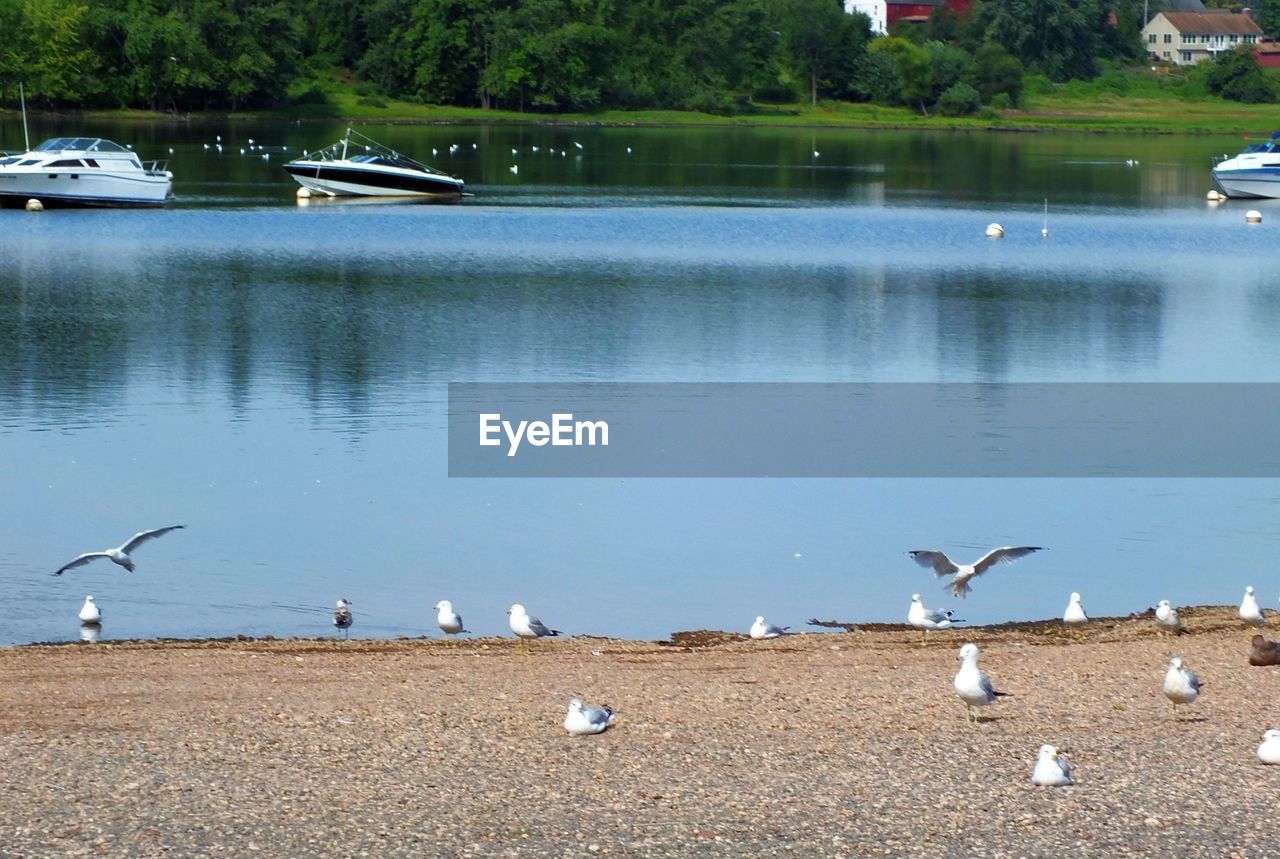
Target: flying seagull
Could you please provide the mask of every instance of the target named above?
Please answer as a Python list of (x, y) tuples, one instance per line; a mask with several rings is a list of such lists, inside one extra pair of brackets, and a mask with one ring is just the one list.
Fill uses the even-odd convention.
[(994, 549), (977, 561), (969, 565), (958, 565), (950, 560), (943, 552), (932, 550), (916, 550), (907, 552), (920, 566), (933, 569), (936, 578), (954, 574), (954, 579), (948, 584), (954, 596), (965, 598), (970, 591), (968, 581), (984, 572), (995, 564), (1011, 562), (1042, 549), (1042, 547), (1005, 547)]
[(174, 530), (184, 528), (182, 524), (137, 533), (121, 546), (103, 551), (85, 553), (79, 556), (56, 571), (53, 575), (62, 575), (66, 570), (86, 564), (97, 558), (107, 558), (131, 572), (136, 568), (129, 553), (149, 540), (156, 538)]

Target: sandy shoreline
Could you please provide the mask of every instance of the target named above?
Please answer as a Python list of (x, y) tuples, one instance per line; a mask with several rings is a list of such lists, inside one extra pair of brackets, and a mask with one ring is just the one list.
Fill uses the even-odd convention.
[[(0, 754), (9, 777), (3, 787), (6, 828), (0, 856), (103, 855), (580, 855), (584, 854), (1036, 856), (1067, 850), (1079, 855), (1280, 856), (1271, 827), (1280, 774), (1253, 756), (1263, 730), (1280, 725), (1280, 668), (1250, 667), (1248, 638), (1228, 608), (1182, 611), (1194, 635), (1160, 636), (1147, 618), (1097, 620), (1077, 642), (1056, 622), (935, 633), (927, 647), (901, 628), (798, 635), (761, 643), (707, 633), (693, 647), (594, 639), (536, 642), (526, 657), (507, 639), (466, 642), (297, 640), (37, 645), (0, 650)], [(958, 645), (976, 640), (996, 686), (1011, 693), (981, 726), (969, 727), (951, 688)], [(1175, 725), (1159, 685), (1172, 655), (1181, 655), (1207, 684), (1200, 701)], [(619, 710), (617, 726), (599, 737), (570, 738), (560, 726), (566, 702), (575, 695)], [(1035, 788), (1028, 779), (1037, 747), (1046, 741), (1067, 750), (1079, 783), (1067, 789)]]

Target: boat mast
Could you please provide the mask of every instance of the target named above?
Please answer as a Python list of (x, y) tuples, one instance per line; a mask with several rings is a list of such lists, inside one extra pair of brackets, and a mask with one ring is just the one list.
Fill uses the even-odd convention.
[(24, 140), (26, 151), (30, 151), (29, 135), (28, 131), (27, 118), (25, 110), (25, 96), (22, 82), (19, 83), (20, 92), (20, 100), (23, 122), (24, 136)]
[(352, 130), (349, 126), (343, 141), (343, 147), (342, 160), (346, 161), (349, 142)]

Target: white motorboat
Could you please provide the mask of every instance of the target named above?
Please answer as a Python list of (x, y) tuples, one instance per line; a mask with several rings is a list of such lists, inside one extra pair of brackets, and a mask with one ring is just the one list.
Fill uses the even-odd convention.
[(1213, 179), (1227, 196), (1233, 198), (1280, 198), (1280, 130), (1273, 133), (1267, 142), (1251, 145), (1234, 157), (1223, 156), (1215, 159), (1215, 165), (1212, 170)]
[(400, 153), (383, 146), (349, 128), (344, 139), (322, 150), (306, 154), (285, 164), (284, 168), (309, 193), (330, 196), (408, 197), (454, 201), (465, 195), (465, 183), (461, 180), (422, 164)]
[(45, 141), (26, 153), (6, 155), (0, 159), (0, 205), (24, 206), (28, 200), (39, 200), (43, 206), (85, 206), (130, 207), (162, 206), (171, 193), (173, 176), (164, 161), (155, 161), (145, 164), (128, 148), (99, 137), (59, 137)]

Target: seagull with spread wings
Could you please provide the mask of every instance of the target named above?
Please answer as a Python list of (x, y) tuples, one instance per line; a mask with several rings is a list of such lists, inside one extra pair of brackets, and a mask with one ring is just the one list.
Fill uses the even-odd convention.
[(977, 561), (968, 565), (958, 565), (950, 560), (944, 552), (933, 550), (915, 550), (908, 553), (920, 566), (932, 569), (937, 578), (954, 574), (952, 581), (948, 584), (954, 596), (965, 598), (970, 591), (969, 580), (981, 574), (994, 565), (1011, 562), (1042, 549), (1042, 547), (1020, 546), (1022, 547), (1005, 547), (994, 549)]
[(84, 553), (57, 570), (53, 575), (62, 575), (66, 570), (84, 565), (98, 558), (106, 558), (132, 572), (135, 568), (135, 564), (129, 553), (146, 542), (174, 530), (184, 528), (183, 524), (140, 532), (136, 534), (121, 546), (101, 551)]

